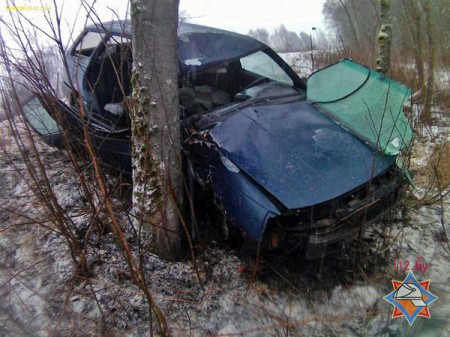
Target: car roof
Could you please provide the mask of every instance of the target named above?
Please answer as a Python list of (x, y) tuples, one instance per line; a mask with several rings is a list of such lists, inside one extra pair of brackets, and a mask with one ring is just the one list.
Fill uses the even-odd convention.
[[(178, 26), (178, 37), (182, 36), (186, 34), (199, 33), (208, 34), (206, 33), (217, 34), (221, 34), (231, 36), (236, 39), (241, 39), (247, 42), (251, 41), (253, 45), (260, 47), (264, 47), (265, 45), (258, 41), (248, 36), (229, 31), (216, 28), (183, 22), (180, 22)], [(86, 26), (85, 31), (105, 31), (109, 33), (118, 34), (131, 35), (132, 33), (131, 20), (114, 20), (110, 21), (90, 24), (91, 25)]]
[[(178, 26), (178, 32), (179, 46), (178, 44), (179, 57), (182, 67), (181, 72), (187, 72), (192, 71), (193, 67), (197, 71), (215, 64), (220, 64), (226, 61), (233, 60), (251, 53), (268, 47), (262, 43), (248, 36), (220, 29), (188, 23), (180, 22)], [(91, 24), (85, 28), (85, 31), (93, 31), (106, 32), (112, 34), (124, 35), (131, 36), (131, 20), (115, 20), (111, 21)]]

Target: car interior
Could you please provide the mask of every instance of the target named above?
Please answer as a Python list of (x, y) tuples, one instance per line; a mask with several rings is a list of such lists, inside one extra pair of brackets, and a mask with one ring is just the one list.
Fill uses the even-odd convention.
[[(87, 68), (84, 81), (85, 87), (94, 95), (93, 104), (89, 108), (94, 113), (96, 118), (115, 127), (123, 127), (128, 125), (127, 103), (131, 94), (132, 49), (130, 40), (125, 38), (112, 36), (103, 43), (92, 55), (92, 60)], [(191, 65), (179, 77), (179, 99), (183, 118), (208, 111), (230, 103), (234, 101), (241, 101), (245, 95), (236, 95), (254, 85), (272, 81), (272, 79), (242, 67), (241, 59), (235, 59), (206, 69)]]

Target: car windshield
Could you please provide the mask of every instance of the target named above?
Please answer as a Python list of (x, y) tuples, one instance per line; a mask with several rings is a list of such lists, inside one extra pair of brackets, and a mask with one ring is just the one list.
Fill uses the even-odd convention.
[(311, 75), (308, 81), (307, 99), (316, 106), (320, 108), (322, 112), (355, 135), (377, 148), (388, 155), (397, 155), (405, 147), (409, 146), (413, 136), (408, 120), (403, 112), (403, 107), (407, 102), (411, 93), (408, 88), (382, 74), (373, 71), (368, 68), (349, 60), (345, 59), (333, 65), (323, 69)]

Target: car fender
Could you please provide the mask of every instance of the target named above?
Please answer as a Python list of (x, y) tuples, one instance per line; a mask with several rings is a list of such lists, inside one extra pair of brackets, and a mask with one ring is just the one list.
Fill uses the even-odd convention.
[(211, 176), (213, 184), (212, 185), (215, 193), (218, 197), (224, 209), (227, 219), (235, 223), (254, 239), (258, 241), (262, 240), (267, 222), (272, 217), (279, 215), (281, 213), (267, 195), (241, 170), (237, 167), (227, 158), (221, 154), (220, 158), (216, 164)]

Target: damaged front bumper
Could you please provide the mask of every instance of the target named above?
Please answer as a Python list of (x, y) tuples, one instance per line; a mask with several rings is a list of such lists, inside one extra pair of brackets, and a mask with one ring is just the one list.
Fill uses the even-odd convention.
[(306, 259), (318, 259), (340, 250), (343, 242), (352, 240), (361, 235), (364, 226), (379, 220), (383, 214), (394, 206), (401, 192), (403, 183), (401, 174), (397, 168), (393, 168), (373, 179), (368, 183), (338, 198), (322, 204), (288, 213), (270, 219), (262, 242), (264, 247), (268, 249), (287, 249), (291, 250), (300, 249), (304, 250)]

